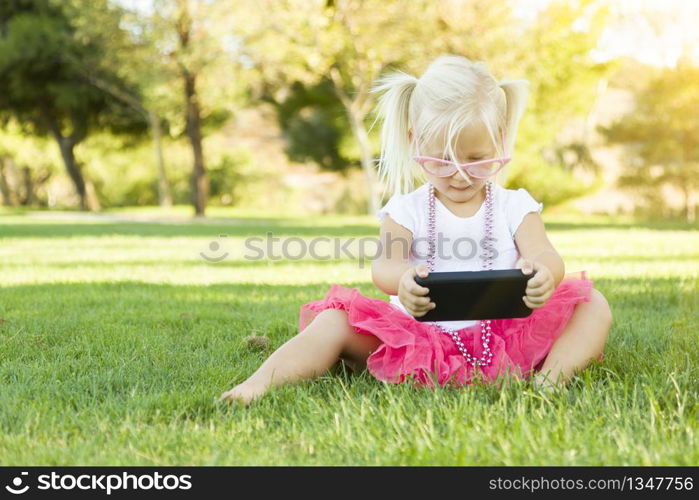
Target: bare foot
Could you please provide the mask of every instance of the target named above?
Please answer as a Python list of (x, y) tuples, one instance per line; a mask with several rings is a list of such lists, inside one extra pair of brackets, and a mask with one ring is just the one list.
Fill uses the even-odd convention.
[(545, 377), (540, 373), (532, 377), (532, 387), (537, 390), (545, 394), (551, 394), (555, 392), (555, 391), (561, 387), (549, 379)]
[(230, 390), (222, 394), (219, 401), (230, 403), (238, 401), (242, 403), (246, 408), (253, 401), (260, 398), (265, 392), (265, 390), (256, 386), (251, 385), (244, 382), (234, 387)]

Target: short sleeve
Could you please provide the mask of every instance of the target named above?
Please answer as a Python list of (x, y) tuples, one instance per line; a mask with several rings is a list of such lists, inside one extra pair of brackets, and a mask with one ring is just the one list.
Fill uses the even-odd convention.
[(387, 214), (397, 223), (409, 230), (415, 235), (416, 219), (410, 205), (408, 196), (404, 194), (394, 194), (384, 206), (376, 214), (379, 221), (383, 221), (384, 216)]
[(508, 199), (507, 210), (508, 224), (511, 236), (514, 236), (521, 223), (526, 215), (531, 212), (536, 212), (541, 213), (543, 209), (543, 203), (537, 202), (526, 189), (520, 188), (510, 193)]

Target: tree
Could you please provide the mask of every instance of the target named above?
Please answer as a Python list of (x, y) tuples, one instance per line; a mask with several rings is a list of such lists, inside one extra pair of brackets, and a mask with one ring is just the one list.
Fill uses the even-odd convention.
[(665, 206), (661, 191), (663, 185), (674, 186), (684, 194), (684, 211), (687, 222), (696, 221), (696, 192), (699, 188), (699, 123), (696, 118), (696, 111), (699, 107), (699, 88), (689, 83), (699, 81), (699, 68), (682, 59), (675, 68), (664, 70), (637, 93), (635, 109), (608, 127), (597, 127), (610, 144), (625, 144), (630, 159), (618, 181), (620, 186), (638, 190), (645, 193), (647, 197)]
[(513, 166), (507, 180), (508, 185), (527, 188), (535, 198), (551, 205), (586, 193), (601, 185), (601, 176), (587, 186), (577, 179), (565, 158), (565, 150), (577, 156), (576, 165), (594, 172), (599, 172), (585, 151), (587, 145), (578, 143), (582, 137), (569, 144), (559, 144), (558, 134), (573, 119), (586, 116), (594, 103), (598, 81), (611, 73), (616, 67), (616, 62), (598, 63), (591, 59), (590, 54), (610, 16), (606, 2), (597, 0), (555, 0), (539, 13), (531, 25), (521, 28), (513, 38), (518, 45), (498, 69), (508, 77), (515, 75), (522, 76), (530, 81), (530, 93), (526, 110), (519, 127)]
[[(548, 163), (543, 153), (546, 148), (555, 147), (556, 136), (567, 120), (587, 111), (595, 90), (595, 82), (611, 66), (592, 62), (587, 54), (595, 46), (607, 12), (597, 1), (552, 2), (531, 25), (526, 25), (514, 18), (509, 1), (478, 2), (473, 0), (415, 1), (344, 0), (326, 1), (287, 0), (274, 3), (275, 9), (264, 10), (262, 15), (250, 16), (240, 28), (245, 34), (244, 43), (264, 82), (261, 86), (264, 92), (276, 91), (282, 97), (296, 80), (310, 87), (325, 79), (332, 81), (335, 91), (345, 110), (351, 131), (358, 145), (361, 166), (364, 170), (370, 195), (368, 211), (374, 213), (378, 204), (372, 155), (374, 151), (366, 123), (375, 102), (367, 92), (375, 79), (385, 71), (400, 69), (419, 76), (436, 56), (447, 54), (463, 55), (474, 61), (485, 61), (493, 74), (500, 78), (526, 78), (532, 83), (529, 107), (523, 119), (517, 144), (517, 162), (507, 180), (531, 189), (533, 194), (547, 202), (559, 202), (569, 192), (538, 181), (564, 178), (572, 194), (581, 194), (579, 184), (562, 165)], [(578, 20), (585, 21), (586, 27), (572, 29)], [(250, 12), (257, 13), (260, 8), (248, 7)]]
[[(99, 209), (99, 203), (89, 181), (85, 178), (81, 165), (75, 156), (75, 146), (82, 142), (92, 128), (109, 128), (116, 132), (133, 132), (144, 124), (130, 109), (89, 83), (72, 61), (84, 59), (98, 59), (104, 49), (92, 39), (77, 36), (69, 16), (70, 3), (60, 3), (50, 0), (6, 0), (0, 6), (0, 114), (5, 118), (14, 117), (19, 123), (38, 134), (49, 134), (57, 143), (67, 171), (75, 187), (82, 209)], [(119, 82), (115, 75), (104, 73), (99, 76), (106, 81)]]
[(391, 66), (417, 71), (434, 55), (435, 28), (430, 2), (422, 0), (399, 0), (388, 2), (377, 0), (287, 0), (282, 2), (255, 2), (247, 7), (248, 17), (236, 29), (244, 35), (243, 42), (246, 51), (255, 62), (265, 92), (284, 94), (297, 81), (311, 87), (326, 79), (332, 83), (333, 91), (343, 106), (351, 132), (357, 143), (361, 167), (365, 175), (368, 197), (368, 213), (375, 213), (380, 205), (372, 146), (366, 122), (375, 103), (369, 91), (376, 78)]
[(210, 189), (206, 166), (204, 139), (208, 129), (220, 127), (231, 114), (230, 109), (236, 106), (240, 96), (236, 94), (244, 85), (239, 85), (236, 69), (239, 63), (230, 21), (235, 6), (220, 0), (152, 0), (151, 8), (136, 12), (129, 19), (129, 25), (148, 48), (142, 56), (160, 76), (150, 92), (174, 111), (164, 111), (172, 132), (178, 135), (178, 130), (186, 136), (191, 146), (193, 165), (191, 179), (191, 196), (196, 215), (204, 216)]
[(290, 160), (300, 162), (313, 161), (325, 169), (345, 173), (350, 161), (341, 154), (340, 145), (344, 132), (349, 129), (344, 108), (335, 93), (333, 83), (328, 79), (324, 79), (316, 84), (304, 85), (297, 81), (290, 86), (288, 95), (280, 103), (270, 95), (265, 95), (260, 98), (276, 107), (278, 120), (284, 133), (288, 139), (285, 151)]
[(57, 152), (49, 149), (49, 138), (36, 137), (24, 135), (19, 127), (13, 119), (0, 130), (0, 194), (4, 205), (9, 206), (21, 205), (28, 206), (39, 204), (47, 205), (51, 202), (45, 185), (55, 173), (61, 161)]
[[(96, 40), (105, 50), (96, 60), (76, 60), (72, 61), (86, 79), (98, 88), (130, 107), (148, 123), (153, 145), (158, 181), (158, 198), (160, 206), (167, 207), (172, 205), (172, 196), (166, 172), (162, 146), (163, 128), (162, 111), (158, 110), (159, 100), (153, 94), (153, 88), (162, 83), (163, 75), (158, 70), (152, 59), (152, 41), (145, 37), (140, 30), (129, 29), (132, 22), (130, 18), (131, 12), (106, 0), (73, 0), (75, 7), (72, 12), (72, 17), (79, 36), (85, 36), (92, 40)], [(121, 81), (128, 82), (129, 88), (125, 88), (100, 76), (105, 70), (116, 73)]]

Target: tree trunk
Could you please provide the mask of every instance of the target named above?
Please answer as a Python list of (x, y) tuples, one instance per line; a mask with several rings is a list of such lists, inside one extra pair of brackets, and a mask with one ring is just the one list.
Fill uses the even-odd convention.
[(148, 110), (148, 119), (152, 135), (155, 152), (158, 171), (158, 189), (159, 205), (162, 207), (168, 207), (172, 206), (172, 199), (165, 170), (162, 149), (162, 133), (160, 119), (153, 111)]
[(22, 173), (24, 188), (24, 196), (20, 201), (21, 205), (25, 206), (29, 206), (33, 204), (34, 198), (34, 184), (32, 176), (32, 172), (28, 166), (24, 166), (22, 169)]
[(77, 193), (80, 199), (80, 206), (81, 210), (86, 210), (89, 208), (87, 199), (85, 181), (80, 166), (77, 162), (74, 155), (74, 149), (75, 143), (71, 138), (62, 136), (54, 132), (54, 136), (58, 143), (62, 158), (69, 175), (74, 184)]
[(74, 148), (85, 136), (85, 130), (77, 127), (82, 133), (73, 132), (70, 136), (63, 136), (58, 122), (45, 107), (40, 102), (40, 112), (42, 120), (49, 130), (58, 144), (62, 159), (70, 177), (74, 184), (77, 193), (80, 199), (80, 206), (81, 210), (99, 210), (99, 204), (92, 188), (91, 192), (89, 197), (88, 194), (84, 177), (81, 168), (74, 155)]
[(196, 76), (185, 70), (183, 73), (187, 111), (187, 118), (186, 129), (192, 148), (194, 162), (192, 176), (192, 202), (197, 216), (204, 216), (207, 202), (209, 188), (207, 175), (205, 169), (202, 142), (200, 109), (198, 103), (196, 88)]
[(376, 191), (376, 177), (373, 164), (369, 139), (364, 123), (364, 118), (368, 112), (367, 85), (363, 86), (355, 92), (352, 99), (344, 89), (344, 81), (337, 67), (333, 66), (329, 70), (329, 75), (334, 84), (335, 93), (345, 107), (352, 131), (358, 142), (360, 150), (360, 160), (367, 186), (367, 209), (369, 214), (374, 216), (380, 207), (380, 197)]
[(348, 111), (352, 130), (358, 141), (360, 149), (360, 158), (362, 169), (365, 175), (368, 196), (367, 205), (368, 213), (373, 216), (380, 208), (380, 198), (376, 190), (376, 177), (371, 152), (371, 148), (368, 135), (363, 121), (363, 117), (355, 114), (350, 107)]
[(6, 206), (13, 206), (16, 204), (7, 180), (6, 173), (5, 175), (6, 157), (4, 156), (0, 156), (0, 194), (2, 195), (3, 205)]
[(85, 180), (86, 192), (86, 202), (89, 210), (94, 211), (101, 211), (101, 206), (94, 185), (89, 178)]

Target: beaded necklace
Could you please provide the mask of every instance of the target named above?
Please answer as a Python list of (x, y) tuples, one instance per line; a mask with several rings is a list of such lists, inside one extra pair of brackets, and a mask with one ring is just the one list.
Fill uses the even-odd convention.
[[(483, 355), (479, 358), (472, 356), (466, 350), (455, 329), (434, 325), (452, 337), (459, 350), (471, 366), (483, 365), (487, 366), (491, 363), (493, 355), (489, 346), (491, 334), (491, 320), (481, 320)], [(493, 184), (489, 180), (486, 184), (486, 202), (485, 236), (482, 243), (487, 252), (482, 256), (484, 269), (493, 270), (493, 238), (492, 234), (493, 224)], [(427, 265), (430, 273), (434, 271), (435, 251), (435, 229), (436, 223), (434, 186), (430, 182), (429, 187), (429, 251), (427, 259)]]

